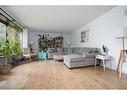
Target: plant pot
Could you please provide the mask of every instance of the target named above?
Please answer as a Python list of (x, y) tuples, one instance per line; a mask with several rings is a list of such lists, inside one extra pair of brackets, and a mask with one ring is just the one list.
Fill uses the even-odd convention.
[(103, 52), (102, 55), (104, 55), (104, 56), (108, 54), (105, 52)]
[(5, 67), (0, 67), (0, 74), (8, 74), (10, 72), (11, 68), (11, 66), (9, 65)]

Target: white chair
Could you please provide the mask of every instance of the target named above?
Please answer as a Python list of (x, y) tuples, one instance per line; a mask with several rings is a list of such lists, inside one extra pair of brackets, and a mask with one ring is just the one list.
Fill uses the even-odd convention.
[(30, 59), (31, 62), (31, 55), (30, 48), (23, 48), (23, 56)]

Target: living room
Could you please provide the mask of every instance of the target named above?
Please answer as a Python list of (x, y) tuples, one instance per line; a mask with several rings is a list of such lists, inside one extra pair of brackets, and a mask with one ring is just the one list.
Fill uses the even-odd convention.
[[(1, 10), (2, 8), (0, 19), (1, 26), (2, 28), (0, 32), (1, 33), (0, 37), (7, 38), (5, 43), (8, 43), (7, 39), (18, 39), (21, 46), (14, 43), (13, 47), (13, 51), (9, 58), (14, 53), (19, 53), (21, 48), (28, 48), (30, 52), (27, 56), (28, 58), (23, 62), (17, 56), (14, 58), (17, 64), (12, 67), (6, 74), (0, 74), (0, 89), (126, 89), (127, 79), (127, 65), (125, 60), (127, 47), (126, 43), (127, 29), (127, 6), (116, 6), (112, 5), (102, 6), (44, 6), (25, 6), (0, 6)], [(14, 23), (20, 27), (22, 32), (17, 34), (11, 34), (6, 35), (7, 33), (2, 34), (6, 29), (8, 25), (4, 25), (3, 20), (6, 21), (5, 18), (15, 22)], [(5, 54), (4, 49), (1, 49), (1, 54)], [(1, 60), (0, 65), (6, 62), (2, 61)], [(68, 84), (65, 83), (69, 80)], [(120, 62), (118, 61), (120, 56)], [(78, 75), (80, 77), (74, 77)], [(15, 48), (15, 46), (19, 48)], [(12, 82), (17, 81), (14, 83)]]

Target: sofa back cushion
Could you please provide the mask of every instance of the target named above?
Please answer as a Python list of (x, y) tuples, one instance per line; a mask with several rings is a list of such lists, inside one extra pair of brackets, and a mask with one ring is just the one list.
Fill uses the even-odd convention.
[(73, 48), (73, 53), (75, 54), (79, 54), (78, 50), (79, 52), (79, 48), (78, 47), (74, 47), (76, 48)]
[(92, 50), (88, 53), (98, 53), (98, 49), (96, 48), (89, 48)]
[(57, 50), (56, 48), (57, 52), (63, 52), (65, 50), (62, 48), (57, 48)]
[(83, 54), (84, 52), (87, 48), (83, 47), (75, 47), (77, 48), (73, 48), (73, 53), (78, 54)]
[(56, 48), (48, 48), (48, 50), (47, 51), (51, 53), (52, 53), (56, 52)]
[(73, 48), (68, 48), (68, 53), (73, 53)]
[(78, 52), (79, 54), (83, 54), (84, 52), (84, 50), (85, 52), (87, 48), (86, 48), (82, 47), (84, 48), (79, 48)]
[(66, 54), (68, 52), (68, 48), (66, 47), (65, 46), (63, 50)]
[(98, 53), (98, 49), (96, 48), (87, 48), (83, 53), (83, 57), (95, 57), (96, 53)]
[(64, 53), (73, 53), (73, 48), (65, 47), (64, 49)]

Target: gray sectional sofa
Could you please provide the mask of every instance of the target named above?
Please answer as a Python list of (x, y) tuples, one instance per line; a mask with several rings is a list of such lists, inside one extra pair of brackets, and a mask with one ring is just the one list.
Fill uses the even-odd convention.
[(63, 48), (56, 48), (58, 49), (52, 48), (48, 48), (48, 52), (47, 50), (48, 54), (48, 58), (52, 58), (53, 54), (56, 53), (62, 53), (64, 55), (63, 60), (65, 65), (70, 68), (74, 68), (78, 67), (89, 66), (94, 65), (95, 59), (96, 54), (98, 53), (98, 49), (96, 48), (82, 47), (75, 47), (71, 48), (65, 47)]

